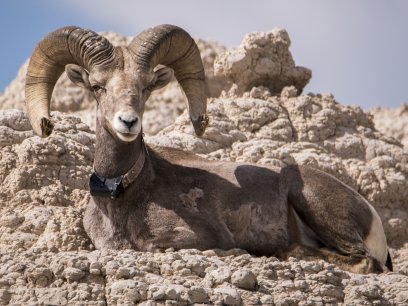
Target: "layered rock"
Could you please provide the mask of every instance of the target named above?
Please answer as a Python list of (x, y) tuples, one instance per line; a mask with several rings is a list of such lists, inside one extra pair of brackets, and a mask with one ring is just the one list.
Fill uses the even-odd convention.
[[(328, 304), (395, 305), (408, 303), (408, 209), (407, 154), (400, 142), (377, 131), (372, 116), (358, 108), (340, 105), (331, 94), (298, 95), (310, 76), (307, 69), (296, 67), (288, 55), (289, 39), (282, 29), (270, 32), (247, 35), (240, 48), (229, 50), (216, 44), (198, 40), (208, 75), (209, 91), (213, 97), (208, 100), (209, 126), (202, 138), (197, 138), (185, 113), (182, 93), (175, 82), (155, 94), (151, 100), (144, 118), (151, 135), (145, 138), (150, 145), (165, 145), (195, 152), (209, 159), (239, 161), (282, 166), (295, 163), (318, 168), (332, 174), (364, 195), (378, 209), (384, 224), (396, 272), (377, 275), (357, 275), (345, 272), (323, 261), (308, 262), (294, 258), (284, 262), (272, 257), (254, 257), (241, 250), (176, 251), (169, 249), (162, 253), (141, 253), (133, 250), (117, 251), (96, 251), (82, 227), (83, 212), (89, 199), (88, 182), (94, 155), (94, 132), (76, 116), (53, 112), (55, 131), (49, 138), (43, 139), (33, 134), (26, 114), (18, 110), (0, 111), (0, 305), (19, 304), (156, 305), (186, 305), (211, 303), (217, 305)], [(76, 114), (89, 113), (94, 106), (91, 97), (84, 91), (73, 86), (67, 78), (61, 77), (53, 96), (53, 109)], [(24, 66), (18, 77), (0, 98), (2, 107), (23, 107)], [(250, 70), (240, 82), (227, 67), (237, 67), (234, 52), (250, 57)], [(281, 75), (272, 69), (267, 78), (257, 67), (268, 60), (284, 68)], [(129, 39), (112, 35), (111, 40), (118, 44), (125, 44)], [(218, 68), (226, 72), (214, 75)]]

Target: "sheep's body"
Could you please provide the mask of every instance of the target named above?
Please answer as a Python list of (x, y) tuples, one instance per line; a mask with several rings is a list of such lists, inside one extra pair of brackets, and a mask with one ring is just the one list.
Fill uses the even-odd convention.
[[(143, 160), (145, 149), (142, 137), (142, 121), (145, 103), (152, 91), (167, 84), (172, 78), (173, 70), (187, 97), (189, 115), (197, 136), (203, 135), (207, 124), (204, 68), (195, 41), (183, 30), (169, 24), (143, 31), (126, 47), (115, 48), (105, 39), (91, 31), (73, 27), (61, 28), (44, 38), (34, 52), (28, 68), (26, 86), (27, 107), (34, 130), (40, 135), (46, 137), (52, 132), (53, 124), (49, 117), (49, 100), (54, 86), (65, 67), (68, 76), (73, 82), (90, 90), (98, 101), (94, 169), (99, 177), (112, 178), (124, 176), (126, 188), (118, 198), (113, 199), (94, 194), (85, 212), (84, 227), (97, 248), (132, 248), (143, 251), (170, 248), (224, 249), (242, 248), (259, 255), (299, 256), (325, 259), (351, 271), (364, 273), (382, 271), (387, 258), (387, 244), (380, 217), (364, 198), (332, 176), (314, 169), (291, 166), (281, 169), (256, 165), (225, 162), (212, 162), (188, 153), (168, 148), (148, 149)], [(160, 64), (167, 66), (154, 70)], [(135, 170), (142, 166), (140, 173)]]
[[(282, 169), (251, 164), (209, 161), (192, 154), (169, 148), (148, 149), (147, 160), (139, 178), (118, 199), (100, 198), (94, 197), (90, 202), (85, 213), (84, 224), (86, 231), (98, 249), (113, 248), (131, 248), (142, 251), (164, 250), (171, 247), (176, 249), (193, 248), (202, 250), (218, 248), (222, 249), (241, 248), (258, 255), (271, 255), (284, 254), (293, 244), (317, 248), (323, 246), (337, 251), (325, 254), (320, 252), (302, 253), (302, 256), (320, 257), (324, 255), (330, 260), (350, 270), (370, 253), (370, 261), (354, 271), (367, 272), (371, 269), (378, 269), (372, 261), (385, 262), (387, 254), (384, 233), (374, 233), (382, 246), (380, 252), (368, 248), (366, 240), (373, 235), (372, 228), (376, 221), (365, 199), (333, 177), (315, 169), (292, 166)], [(346, 265), (338, 253), (358, 256)], [(302, 217), (293, 218), (294, 210)]]
[(247, 164), (212, 162), (184, 152), (170, 149), (161, 149), (157, 151), (149, 150), (149, 160), (140, 176), (140, 181), (135, 181), (118, 199), (93, 198), (87, 209), (84, 222), (87, 231), (97, 248), (108, 248), (129, 247), (144, 251), (174, 247), (175, 249), (188, 248), (206, 249), (219, 248), (223, 249), (242, 248), (254, 253), (270, 255), (288, 245), (286, 214), (287, 216), (287, 205), (285, 197), (279, 194), (279, 169), (274, 170)]

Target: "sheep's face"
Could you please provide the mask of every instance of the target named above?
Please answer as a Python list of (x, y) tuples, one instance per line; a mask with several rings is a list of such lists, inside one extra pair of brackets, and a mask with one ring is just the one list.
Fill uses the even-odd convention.
[(76, 84), (86, 88), (93, 93), (98, 103), (97, 114), (99, 124), (120, 141), (129, 142), (134, 141), (141, 132), (142, 128), (142, 120), (145, 103), (153, 90), (157, 89), (164, 86), (169, 82), (173, 75), (172, 69), (165, 67), (159, 69), (155, 71), (145, 72), (141, 73), (131, 56), (126, 56), (121, 63), (113, 67), (94, 67), (89, 73), (83, 68), (77, 65), (67, 65), (66, 69), (68, 77)]

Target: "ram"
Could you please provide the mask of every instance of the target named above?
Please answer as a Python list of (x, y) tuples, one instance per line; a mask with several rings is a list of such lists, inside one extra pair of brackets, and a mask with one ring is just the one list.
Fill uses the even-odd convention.
[(38, 45), (34, 51), (29, 64), (26, 81), (26, 102), (31, 124), (38, 135), (48, 137), (54, 128), (50, 116), (50, 100), (55, 83), (64, 70), (74, 83), (91, 91), (97, 101), (96, 144), (93, 171), (90, 178), (91, 198), (84, 215), (84, 228), (97, 249), (118, 249), (131, 248), (141, 251), (150, 251), (171, 248), (221, 249), (242, 248), (253, 254), (279, 257), (298, 256), (305, 258), (323, 258), (347, 270), (360, 273), (381, 272), (392, 266), (380, 217), (370, 204), (359, 194), (332, 176), (315, 169), (293, 165), (281, 168), (244, 163), (209, 161), (187, 152), (165, 147), (149, 147), (143, 142), (142, 122), (145, 103), (152, 91), (166, 85), (174, 75), (183, 89), (188, 102), (188, 110), (196, 135), (202, 136), (208, 123), (206, 111), (206, 89), (204, 71), (198, 48), (188, 33), (176, 26), (162, 25), (141, 32), (127, 47), (113, 47), (109, 41), (92, 31), (76, 27), (65, 27), (48, 34)]

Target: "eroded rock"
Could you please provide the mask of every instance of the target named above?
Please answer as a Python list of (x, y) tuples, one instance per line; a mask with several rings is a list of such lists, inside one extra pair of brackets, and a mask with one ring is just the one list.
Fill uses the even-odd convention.
[(310, 79), (312, 74), (310, 69), (296, 66), (289, 50), (291, 42), (288, 33), (283, 29), (276, 28), (269, 32), (256, 32), (247, 34), (244, 38), (240, 46), (236, 48), (228, 50), (218, 56), (215, 61), (214, 66), (215, 76), (225, 76), (229, 82), (238, 85), (238, 92), (242, 93), (258, 86), (265, 86), (273, 93), (279, 94), (284, 87), (294, 85), (299, 95)]
[(404, 104), (398, 108), (380, 108), (380, 107), (372, 109), (370, 112), (373, 116), (373, 118), (376, 128), (382, 133), (387, 136), (397, 140), (408, 149), (408, 104)]
[[(294, 258), (283, 263), (274, 257), (255, 257), (242, 250), (167, 250), (162, 253), (140, 253), (133, 250), (115, 251), (95, 251), (82, 227), (83, 211), (89, 199), (87, 184), (93, 161), (95, 136), (92, 130), (77, 117), (56, 112), (52, 114), (57, 124), (51, 137), (43, 139), (33, 135), (26, 113), (16, 110), (0, 111), (0, 305), (15, 304), (55, 304), (120, 305), (125, 304), (156, 305), (189, 305), (195, 303), (212, 303), (216, 305), (307, 304), (369, 304), (396, 305), (408, 303), (408, 212), (407, 154), (399, 141), (383, 135), (376, 120), (376, 130), (371, 116), (359, 108), (342, 106), (329, 94), (298, 95), (310, 77), (310, 71), (295, 66), (288, 49), (291, 43), (285, 31), (275, 30), (268, 33), (249, 34), (239, 48), (230, 50), (212, 43), (198, 40), (206, 69), (211, 95), (208, 106), (210, 125), (202, 138), (196, 137), (186, 114), (182, 94), (177, 84), (173, 82), (150, 99), (144, 117), (145, 129), (156, 135), (145, 138), (150, 145), (166, 145), (196, 152), (209, 159), (252, 162), (282, 166), (295, 163), (318, 168), (332, 174), (364, 195), (378, 209), (384, 224), (396, 272), (377, 275), (356, 275), (345, 272), (324, 261), (310, 262)], [(53, 99), (54, 109), (89, 115), (94, 107), (92, 99), (63, 76), (57, 86)], [(1, 107), (23, 107), (24, 66), (15, 81), (0, 98)], [(184, 195), (185, 205), (193, 205), (200, 196), (200, 190), (192, 190)], [(130, 39), (107, 33), (116, 45), (127, 43)], [(241, 81), (236, 75), (249, 64), (249, 68)]]

